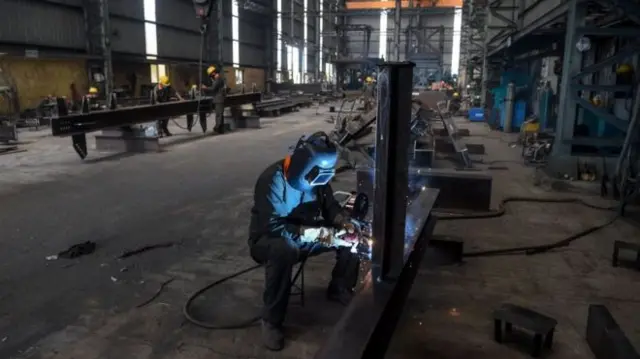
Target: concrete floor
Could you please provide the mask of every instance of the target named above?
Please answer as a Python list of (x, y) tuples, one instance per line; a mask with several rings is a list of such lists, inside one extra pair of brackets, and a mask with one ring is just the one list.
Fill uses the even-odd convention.
[[(30, 134), (34, 142), (25, 146), (27, 153), (0, 156), (0, 229), (0, 358), (94, 359), (311, 358), (341, 313), (341, 307), (324, 301), (324, 289), (330, 277), (331, 255), (313, 258), (307, 266), (307, 305), (301, 308), (293, 298), (287, 325), (288, 346), (282, 353), (266, 353), (258, 343), (258, 328), (230, 331), (200, 329), (184, 322), (181, 309), (187, 297), (201, 286), (254, 264), (248, 256), (246, 236), (254, 182), (262, 168), (282, 157), (301, 134), (332, 127), (313, 108), (265, 122), (264, 129), (245, 131), (172, 146), (165, 152), (81, 163), (69, 145), (69, 140)], [(639, 301), (638, 273), (609, 267), (610, 246), (614, 238), (640, 238), (634, 229), (620, 223), (577, 242), (566, 250), (533, 257), (470, 258), (464, 266), (423, 269), (418, 276), (388, 358), (523, 358), (519, 351), (492, 343), (490, 312), (503, 301), (526, 305), (559, 319), (554, 358), (589, 358), (583, 338), (588, 303), (607, 303), (633, 342), (640, 348)], [(468, 250), (544, 242), (558, 239), (603, 219), (600, 213), (574, 206), (519, 204), (509, 206), (509, 214), (499, 219), (439, 223), (436, 234), (464, 239)], [(195, 305), (197, 314), (223, 324), (257, 315), (264, 274), (257, 270), (214, 289)], [(506, 195), (553, 195), (531, 186), (531, 169), (508, 163), (510, 170), (497, 172), (494, 178), (495, 200)], [(46, 261), (45, 257), (89, 239), (99, 244), (96, 253), (74, 260)], [(484, 159), (517, 159), (519, 153), (493, 134), (468, 140), (486, 143), (489, 155)], [(171, 240), (181, 244), (122, 260), (115, 259), (122, 251)], [(336, 178), (334, 189), (354, 189), (355, 175), (347, 173)], [(169, 279), (173, 279), (155, 301), (141, 308), (135, 307), (149, 298)], [(475, 126), (472, 133), (482, 133), (486, 130)]]
[[(516, 345), (501, 345), (494, 342), (492, 312), (502, 303), (514, 303), (553, 317), (558, 323), (553, 350), (547, 357), (568, 359), (593, 357), (585, 341), (588, 304), (606, 304), (636, 348), (640, 349), (640, 272), (610, 266), (614, 240), (640, 241), (639, 230), (621, 220), (607, 228), (578, 240), (565, 249), (534, 256), (503, 256), (466, 259), (463, 265), (430, 268), (427, 262), (417, 277), (387, 359), (527, 358), (529, 348)], [(607, 221), (612, 214), (569, 204), (514, 203), (508, 205), (506, 216), (492, 219), (439, 222), (434, 232), (437, 237), (465, 241), (465, 252), (550, 243), (567, 237), (584, 229)], [(509, 196), (580, 197), (594, 204), (605, 206), (612, 204), (587, 194), (553, 192), (534, 186), (535, 170), (520, 164), (520, 149), (509, 147), (508, 142), (515, 140), (513, 136), (488, 131), (481, 125), (460, 121), (477, 137), (465, 138), (466, 143), (484, 143), (488, 152), (483, 161), (506, 160), (499, 166), (508, 166), (508, 171), (493, 171), (493, 198), (494, 206), (503, 198)]]

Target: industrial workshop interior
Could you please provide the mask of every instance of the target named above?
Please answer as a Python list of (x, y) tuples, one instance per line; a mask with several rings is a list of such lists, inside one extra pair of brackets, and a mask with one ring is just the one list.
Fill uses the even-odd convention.
[(0, 359), (521, 359), (640, 359), (640, 0), (0, 0)]

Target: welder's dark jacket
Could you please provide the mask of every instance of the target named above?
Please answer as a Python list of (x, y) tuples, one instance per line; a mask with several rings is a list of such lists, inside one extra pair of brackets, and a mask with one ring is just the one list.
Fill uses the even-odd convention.
[(157, 102), (163, 103), (165, 102), (169, 102), (173, 97), (177, 97), (175, 89), (171, 86), (170, 85), (164, 86), (156, 85), (153, 90), (153, 94), (152, 95), (156, 98)]
[(335, 199), (330, 185), (319, 186), (310, 193), (306, 193), (296, 190), (287, 183), (283, 170), (283, 161), (279, 161), (266, 169), (260, 176), (256, 184), (254, 194), (254, 205), (251, 212), (251, 217), (249, 241), (250, 245), (262, 237), (291, 239), (295, 241), (299, 239), (302, 227), (335, 226), (342, 224), (345, 218), (341, 207)]
[(210, 78), (210, 83), (208, 87), (210, 89), (211, 95), (213, 98), (214, 103), (224, 103), (226, 89), (224, 77), (221, 74), (218, 79)]

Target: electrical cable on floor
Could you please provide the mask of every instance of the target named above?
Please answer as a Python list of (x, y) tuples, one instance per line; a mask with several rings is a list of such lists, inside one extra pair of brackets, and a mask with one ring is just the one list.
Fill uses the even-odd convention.
[[(432, 211), (438, 220), (459, 220), (482, 219), (496, 218), (502, 216), (506, 213), (506, 204), (513, 202), (544, 203), (555, 203), (578, 204), (592, 209), (604, 211), (619, 211), (619, 206), (602, 207), (591, 204), (583, 200), (576, 198), (557, 198), (517, 197), (507, 197), (500, 202), (497, 209), (493, 211), (470, 213), (458, 213)], [(532, 255), (544, 253), (556, 249), (568, 246), (576, 240), (600, 230), (614, 223), (621, 216), (617, 213), (612, 218), (601, 224), (587, 228), (566, 238), (552, 243), (530, 246), (526, 246), (487, 250), (463, 253), (463, 257), (475, 257), (519, 254)]]
[[(241, 329), (253, 326), (262, 319), (262, 315), (258, 315), (238, 323), (223, 325), (216, 324), (212, 322), (208, 322), (194, 317), (190, 310), (192, 303), (199, 297), (209, 290), (230, 280), (263, 267), (263, 264), (257, 264), (222, 278), (203, 287), (195, 292), (188, 298), (183, 307), (183, 315), (188, 321), (197, 326), (208, 329), (227, 330)], [(308, 254), (300, 261), (299, 266), (304, 266), (309, 256), (313, 249), (313, 246), (308, 252)], [(301, 272), (300, 269), (291, 282), (290, 287), (293, 287)]]

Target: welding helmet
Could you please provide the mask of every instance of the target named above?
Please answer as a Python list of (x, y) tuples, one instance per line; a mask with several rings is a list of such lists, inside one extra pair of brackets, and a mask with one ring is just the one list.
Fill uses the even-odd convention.
[(168, 76), (164, 75), (163, 75), (159, 77), (159, 82), (161, 85), (168, 86), (170, 83)]
[(325, 132), (318, 132), (306, 137), (302, 137), (293, 149), (292, 154), (285, 159), (285, 176), (289, 185), (298, 190), (304, 192), (309, 192), (315, 187), (328, 184), (335, 175), (335, 168), (338, 158), (338, 151), (336, 147)]
[(216, 70), (217, 70), (215, 66), (212, 65), (208, 67), (206, 72), (207, 72), (208, 77), (209, 76), (211, 76), (217, 72)]
[(98, 89), (95, 87), (90, 87), (88, 93), (93, 95), (98, 94)]

